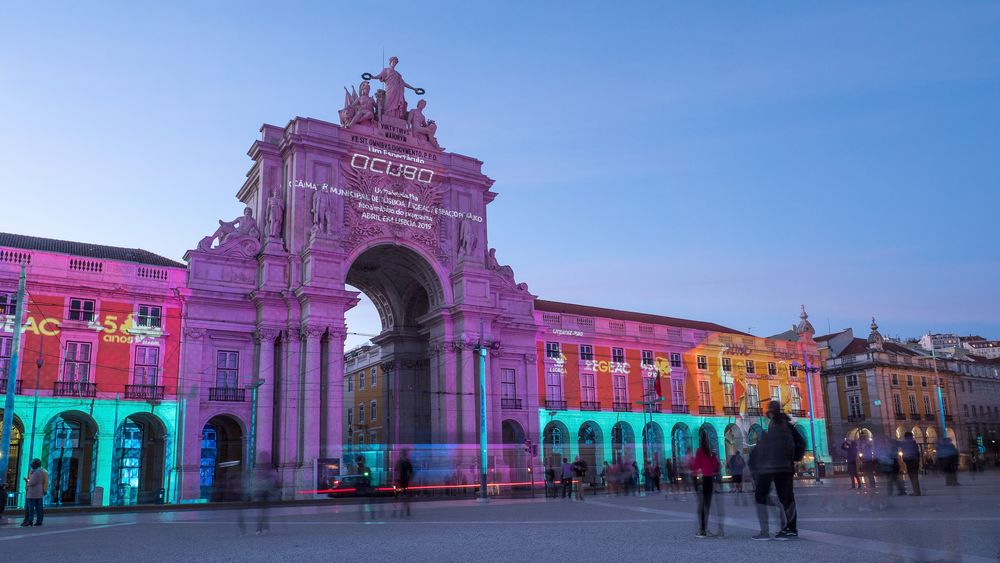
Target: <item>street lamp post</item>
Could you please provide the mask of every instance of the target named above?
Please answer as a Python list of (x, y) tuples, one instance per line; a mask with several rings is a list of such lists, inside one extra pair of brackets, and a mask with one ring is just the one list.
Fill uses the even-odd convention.
[(814, 405), (812, 388), (810, 375), (819, 372), (821, 368), (812, 366), (809, 361), (807, 353), (803, 350), (803, 370), (805, 373), (805, 377), (807, 389), (807, 399), (809, 403), (810, 441), (811, 441), (814, 459), (814, 470), (815, 482), (821, 482), (819, 474), (819, 460), (814, 427)]

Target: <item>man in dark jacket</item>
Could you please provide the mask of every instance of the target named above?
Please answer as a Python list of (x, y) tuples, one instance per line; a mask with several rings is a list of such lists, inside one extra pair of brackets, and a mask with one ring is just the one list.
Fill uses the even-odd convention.
[(800, 452), (804, 452), (804, 440), (792, 426), (788, 416), (781, 412), (781, 404), (777, 401), (771, 401), (768, 405), (766, 414), (770, 421), (768, 428), (762, 435), (753, 456), (752, 468), (756, 476), (755, 498), (761, 533), (752, 537), (756, 540), (770, 540), (766, 505), (772, 482), (773, 483), (783, 512), (783, 528), (774, 536), (778, 541), (797, 537), (797, 518), (793, 487), (794, 465)]
[(921, 492), (919, 481), (919, 471), (920, 461), (922, 454), (920, 447), (915, 440), (912, 432), (905, 432), (904, 439), (900, 444), (903, 456), (903, 460), (912, 488), (912, 495), (916, 496), (920, 496)]

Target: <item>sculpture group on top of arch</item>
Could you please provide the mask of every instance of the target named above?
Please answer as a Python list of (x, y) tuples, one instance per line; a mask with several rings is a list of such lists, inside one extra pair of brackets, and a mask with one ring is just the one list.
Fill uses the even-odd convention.
[[(438, 150), (443, 150), (436, 140), (437, 125), (434, 120), (427, 119), (423, 112), (427, 104), (426, 100), (420, 98), (415, 108), (409, 109), (405, 96), (405, 89), (413, 90), (417, 95), (423, 95), (425, 90), (409, 85), (396, 69), (398, 58), (394, 56), (389, 59), (389, 65), (376, 75), (369, 73), (362, 74), (362, 81), (356, 90), (353, 86), (349, 92), (345, 86), (345, 98), (344, 107), (339, 113), (341, 125), (348, 129), (361, 125), (378, 123), (400, 128), (408, 132), (411, 137)], [(376, 91), (374, 99), (371, 95), (371, 80), (379, 80), (384, 87)]]

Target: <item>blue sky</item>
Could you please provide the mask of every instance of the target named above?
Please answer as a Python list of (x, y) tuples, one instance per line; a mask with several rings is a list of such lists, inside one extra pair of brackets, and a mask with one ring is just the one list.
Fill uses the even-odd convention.
[(481, 158), (500, 195), (489, 209), (490, 245), (541, 298), (710, 320), (766, 336), (788, 328), (805, 302), (819, 331), (853, 326), (862, 336), (874, 314), (885, 334), (907, 336), (934, 330), (1000, 336), (1000, 238), (996, 224), (1000, 195), (996, 164), (1000, 141), (1000, 4), (992, 3), (660, 3), (535, 3), (291, 3), (36, 3), (9, 4), (0, 23), (0, 106), (2, 113), (0, 184), (7, 212), (0, 230), (144, 248), (178, 259), (222, 218), (240, 213), (234, 196), (250, 163), (245, 153), (263, 122), (282, 125), (296, 115), (336, 121), (344, 90), (362, 72), (379, 70), (383, 56), (397, 55), (406, 81), (427, 89), (427, 116), (438, 121), (440, 141), (447, 149)]

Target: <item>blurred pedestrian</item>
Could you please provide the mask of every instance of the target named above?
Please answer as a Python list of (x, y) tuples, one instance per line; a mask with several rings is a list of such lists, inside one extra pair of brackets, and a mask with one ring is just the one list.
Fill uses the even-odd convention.
[(732, 487), (732, 491), (736, 493), (743, 493), (743, 471), (745, 466), (745, 462), (740, 452), (736, 451), (729, 459), (727, 465), (727, 471), (731, 477)]
[(698, 495), (698, 519), (699, 527), (696, 538), (706, 538), (711, 536), (707, 528), (715, 478), (719, 474), (720, 463), (718, 457), (710, 450), (708, 436), (703, 431), (699, 439), (700, 443), (692, 462), (691, 467), (692, 476), (696, 479), (696, 491)]
[(661, 489), (661, 470), (658, 458), (659, 457), (655, 458), (652, 470), (653, 484), (655, 491), (659, 492)]
[(678, 492), (677, 487), (677, 474), (674, 463), (669, 458), (666, 462), (666, 471), (668, 483), (667, 484), (667, 493), (674, 493), (674, 499), (677, 500), (676, 492)]
[(640, 472), (636, 461), (631, 462), (630, 477), (630, 482), (632, 491), (634, 495), (639, 495), (639, 478)]
[[(394, 473), (396, 481), (395, 485), (396, 497), (397, 501), (391, 516), (396, 517), (398, 511), (400, 517), (411, 517), (411, 493), (410, 488), (414, 471), (412, 464), (408, 457), (408, 449), (405, 448), (400, 450), (399, 458), (395, 464)], [(401, 499), (402, 507), (398, 506)]]
[(937, 447), (937, 459), (938, 463), (945, 475), (945, 482), (946, 486), (955, 486), (959, 485), (957, 476), (959, 453), (951, 439), (946, 437), (939, 441)]
[[(36, 458), (31, 461), (29, 476), (24, 478), (26, 484), (25, 489), (26, 506), (25, 513), (25, 517), (21, 525), (23, 527), (38, 526), (42, 526), (44, 516), (43, 499), (45, 492), (48, 488), (49, 484), (48, 472), (42, 468), (42, 464), (40, 459)], [(6, 497), (1, 501), (6, 502)]]
[(561, 470), (562, 496), (564, 499), (568, 498), (572, 499), (573, 475), (573, 465), (569, 463), (568, 458), (563, 458)]
[(557, 498), (554, 480), (555, 480), (555, 472), (552, 466), (548, 465), (545, 470), (545, 494), (546, 498)]
[(608, 461), (604, 460), (600, 475), (602, 487), (605, 488), (606, 492), (610, 495), (610, 490), (608, 487), (608, 475), (610, 468)]
[(588, 471), (588, 464), (578, 455), (571, 467), (575, 483), (576, 499), (580, 501), (584, 501), (583, 490), (583, 483)]
[(768, 517), (766, 506), (772, 482), (782, 508), (782, 529), (774, 536), (778, 541), (797, 537), (797, 517), (793, 486), (794, 471), (795, 463), (801, 460), (805, 452), (805, 440), (791, 425), (788, 416), (781, 412), (781, 404), (777, 401), (772, 401), (768, 404), (766, 416), (771, 419), (767, 429), (761, 436), (753, 457), (753, 468), (757, 475), (756, 480), (755, 498), (760, 530), (752, 539), (757, 540), (770, 540)]
[(651, 492), (652, 488), (652, 473), (650, 461), (646, 460), (644, 462), (642, 474), (643, 482), (644, 486), (643, 487), (646, 492)]
[(861, 481), (858, 474), (858, 451), (857, 442), (853, 440), (849, 440), (845, 439), (841, 447), (845, 454), (846, 468), (851, 484), (851, 489), (861, 488)]
[(912, 432), (905, 432), (903, 441), (899, 444), (902, 452), (903, 462), (905, 466), (906, 472), (911, 484), (911, 494), (915, 496), (920, 496), (921, 492), (919, 480), (920, 461), (922, 454), (920, 447), (915, 440)]

